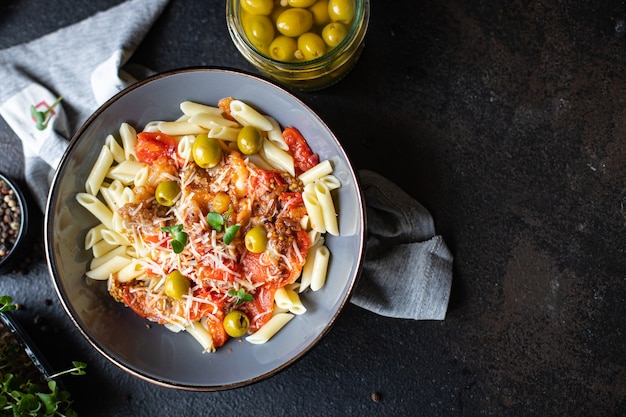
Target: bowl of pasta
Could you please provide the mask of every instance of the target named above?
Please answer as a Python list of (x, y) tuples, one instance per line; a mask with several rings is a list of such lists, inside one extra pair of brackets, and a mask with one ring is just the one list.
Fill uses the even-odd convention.
[(320, 118), (300, 100), (273, 82), (242, 71), (204, 67), (183, 69), (155, 75), (124, 90), (102, 105), (74, 135), (55, 175), (48, 200), (45, 224), (46, 255), (54, 287), (68, 316), (91, 345), (106, 358), (129, 373), (158, 385), (187, 390), (208, 391), (235, 388), (265, 379), (297, 361), (327, 333), (348, 300), (360, 272), (364, 248), (365, 212), (357, 177), (340, 142)]

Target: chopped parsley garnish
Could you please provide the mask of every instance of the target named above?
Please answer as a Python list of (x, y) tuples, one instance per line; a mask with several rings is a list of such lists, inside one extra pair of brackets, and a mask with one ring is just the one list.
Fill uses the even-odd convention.
[(227, 295), (231, 297), (235, 297), (237, 298), (236, 305), (239, 305), (245, 302), (249, 302), (254, 301), (254, 300), (253, 296), (245, 291), (245, 289), (241, 288), (238, 290), (232, 289), (228, 290)]
[(171, 234), (172, 238), (171, 242), (174, 253), (179, 254), (183, 251), (188, 239), (188, 234), (182, 230), (183, 226), (182, 224), (172, 225), (173, 226), (162, 227), (161, 231)]

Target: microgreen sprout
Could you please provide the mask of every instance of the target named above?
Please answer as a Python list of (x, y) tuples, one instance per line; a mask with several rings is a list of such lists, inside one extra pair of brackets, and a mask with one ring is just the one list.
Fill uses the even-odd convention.
[(183, 224), (171, 225), (173, 226), (162, 227), (161, 231), (171, 234), (172, 238), (171, 242), (174, 253), (179, 254), (183, 251), (184, 247), (187, 243), (188, 237), (187, 233), (183, 231)]
[(224, 217), (220, 214), (216, 212), (210, 212), (207, 216), (207, 221), (212, 228), (218, 232), (222, 230), (224, 223)]
[(229, 245), (232, 241), (236, 235), (240, 227), (240, 224), (236, 224), (227, 228), (224, 235), (223, 240), (226, 245)]
[[(216, 212), (212, 212), (208, 213), (206, 217), (207, 221), (212, 228), (218, 232), (222, 230), (232, 212), (232, 205), (226, 213), (222, 215)], [(229, 245), (236, 235), (241, 225), (237, 223), (226, 228), (223, 238), (224, 244)]]
[[(79, 416), (72, 408), (71, 394), (67, 391), (60, 389), (54, 378), (67, 374), (76, 375), (85, 375), (86, 364), (82, 362), (72, 362), (73, 367), (65, 371), (59, 372), (44, 379), (24, 351), (22, 346), (8, 333), (3, 333), (0, 343), (0, 416), (75, 417)], [(0, 312), (5, 313), (16, 309), (17, 306), (9, 295), (0, 295)], [(40, 387), (47, 384), (47, 390)]]
[(245, 302), (249, 302), (254, 301), (254, 300), (253, 296), (245, 291), (245, 289), (241, 288), (238, 290), (232, 289), (228, 290), (227, 295), (231, 297), (235, 297), (237, 299), (236, 301), (236, 305), (239, 305)]
[(72, 363), (74, 367), (63, 371), (61, 371), (52, 375), (46, 379), (51, 380), (63, 375), (69, 374), (77, 376), (84, 375), (86, 374), (85, 368), (87, 367), (87, 364), (82, 362), (76, 361), (72, 361)]
[(1, 297), (0, 295), (0, 312), (6, 312), (11, 311), (16, 309), (17, 307), (13, 302), (12, 298), (10, 296), (6, 295), (2, 295)]
[(47, 110), (43, 111), (38, 110), (34, 105), (31, 105), (30, 111), (31, 115), (35, 120), (37, 129), (40, 130), (45, 130), (48, 124), (50, 113), (60, 102), (64, 98), (60, 95)]

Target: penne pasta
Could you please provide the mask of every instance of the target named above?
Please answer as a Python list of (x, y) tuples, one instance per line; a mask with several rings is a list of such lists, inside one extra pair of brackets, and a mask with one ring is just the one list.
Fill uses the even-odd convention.
[(144, 166), (137, 172), (133, 180), (133, 185), (136, 187), (142, 186), (146, 185), (149, 177), (149, 168), (148, 166)]
[(159, 132), (159, 123), (163, 122), (161, 121), (149, 121), (144, 127), (143, 131), (146, 132), (152, 132), (154, 133)]
[(310, 286), (313, 274), (313, 265), (315, 254), (314, 247), (310, 246), (307, 252), (305, 263), (304, 263), (300, 278), (300, 285), (297, 292), (301, 293), (310, 288)]
[(270, 131), (273, 127), (272, 123), (264, 116), (245, 102), (238, 100), (232, 100), (230, 103), (231, 116), (242, 125), (245, 126), (251, 125), (263, 131)]
[(290, 312), (296, 315), (301, 315), (305, 313), (306, 309), (301, 300), (297, 292), (294, 290), (286, 290), (287, 295), (290, 299), (291, 305), (289, 309)]
[(341, 187), (341, 183), (339, 179), (335, 176), (333, 175), (327, 175), (317, 180), (318, 181), (323, 184), (330, 190), (332, 190), (337, 189)]
[(326, 231), (322, 209), (318, 200), (317, 194), (310, 183), (310, 186), (305, 187), (302, 197), (305, 206), (307, 211), (311, 228), (316, 231), (320, 233), (325, 233)]
[(125, 155), (125, 160), (136, 160), (135, 147), (137, 141), (137, 137), (136, 130), (132, 126), (127, 123), (122, 123), (119, 130), (121, 140)]
[(93, 269), (87, 270), (86, 275), (90, 278), (96, 280), (107, 280), (112, 274), (116, 273), (126, 266), (131, 263), (131, 258), (124, 256), (117, 255)]
[(106, 229), (103, 224), (99, 224), (89, 229), (86, 234), (84, 248), (87, 250), (91, 249), (96, 243), (102, 240), (102, 230)]
[(331, 164), (329, 160), (324, 160), (312, 168), (304, 172), (297, 177), (302, 181), (305, 186), (323, 177), (332, 173), (333, 169)]
[(94, 269), (103, 264), (107, 262), (116, 256), (122, 256), (127, 255), (127, 248), (123, 246), (119, 246), (112, 249), (108, 252), (98, 257), (93, 258), (90, 264), (90, 269)]
[(323, 182), (316, 182), (313, 187), (320, 207), (326, 232), (335, 236), (339, 235), (337, 216), (332, 197), (328, 188)]
[(133, 183), (137, 175), (141, 169), (145, 167), (145, 164), (137, 161), (126, 160), (112, 167), (107, 171), (106, 177), (111, 179), (120, 181), (122, 184), (127, 185)]
[(144, 273), (146, 268), (138, 259), (132, 259), (127, 265), (120, 269), (117, 273), (117, 279), (121, 282), (128, 282), (138, 277)]
[(295, 167), (293, 157), (287, 152), (279, 148), (267, 139), (264, 139), (260, 154), (263, 159), (276, 169), (282, 170), (287, 172), (294, 176), (295, 176)]
[(211, 129), (208, 133), (208, 137), (218, 139), (220, 139), (231, 142), (236, 142), (237, 138), (240, 128), (237, 128), (222, 126)]
[(259, 167), (266, 170), (271, 170), (274, 168), (258, 154), (254, 154), (252, 155), (248, 155), (247, 157), (250, 162)]
[(126, 159), (124, 151), (122, 147), (117, 141), (113, 135), (108, 135), (105, 140), (105, 145), (110, 151), (116, 163), (120, 163)]
[(99, 220), (103, 224), (108, 228), (112, 228), (112, 220), (113, 214), (111, 210), (97, 198), (94, 195), (86, 193), (77, 193), (76, 198), (77, 202), (85, 208)]
[(184, 121), (174, 121), (172, 122), (162, 121), (158, 123), (158, 131), (165, 134), (172, 136), (195, 135), (208, 132), (208, 129), (202, 127), (195, 124)]
[(311, 229), (308, 233), (311, 242), (310, 247), (316, 246), (323, 245), (325, 241), (324, 236), (323, 234), (315, 230)]
[(117, 232), (117, 233), (121, 233), (125, 230), (124, 226), (124, 222), (121, 216), (118, 212), (114, 212), (112, 218), (112, 225), (111, 230)]
[(199, 113), (205, 113), (220, 116), (222, 115), (222, 111), (220, 108), (199, 103), (190, 101), (185, 101), (180, 103), (180, 108), (183, 113), (188, 116), (193, 116)]
[(269, 340), (292, 319), (293, 319), (294, 315), (289, 313), (278, 313), (280, 314), (273, 315), (267, 323), (260, 329), (251, 335), (245, 338), (247, 339), (245, 340), (253, 344), (261, 344), (265, 343)]
[(233, 127), (237, 128), (240, 125), (236, 122), (225, 118), (221, 115), (218, 115), (206, 113), (197, 113), (189, 118), (189, 122), (198, 125), (207, 129), (213, 129), (221, 127)]
[(281, 127), (276, 119), (270, 116), (264, 115), (270, 122), (272, 126), (271, 130), (267, 131), (267, 137), (269, 141), (270, 141), (279, 148), (283, 150), (288, 151), (289, 149), (288, 145), (287, 145), (283, 136)]
[(112, 245), (125, 246), (131, 245), (130, 244), (129, 240), (116, 231), (107, 229), (104, 229), (101, 231), (102, 239), (106, 242)]
[(274, 301), (277, 307), (286, 310), (290, 310), (293, 304), (292, 300), (291, 300), (287, 291), (283, 286), (275, 291)]
[(111, 244), (103, 240), (102, 240), (94, 244), (92, 248), (92, 252), (94, 257), (97, 258), (101, 257), (107, 254), (116, 248), (117, 246), (113, 244)]
[(177, 151), (181, 158), (186, 162), (190, 160), (191, 156), (192, 145), (194, 140), (194, 135), (185, 135), (180, 138), (177, 148)]
[(114, 160), (113, 156), (110, 150), (107, 146), (103, 146), (86, 180), (85, 187), (86, 192), (94, 196), (98, 194), (100, 188)]
[(198, 341), (204, 350), (204, 352), (209, 352), (214, 350), (214, 346), (212, 337), (209, 331), (203, 327), (201, 323), (196, 320), (184, 329), (197, 341)]
[(108, 207), (112, 212), (116, 212), (123, 204), (123, 199), (122, 194), (124, 189), (124, 185), (119, 180), (115, 180), (107, 186), (100, 189), (100, 192), (105, 202)]
[(317, 291), (323, 287), (326, 281), (327, 271), (330, 256), (330, 252), (326, 246), (323, 245), (313, 248), (313, 252), (310, 287), (312, 291)]

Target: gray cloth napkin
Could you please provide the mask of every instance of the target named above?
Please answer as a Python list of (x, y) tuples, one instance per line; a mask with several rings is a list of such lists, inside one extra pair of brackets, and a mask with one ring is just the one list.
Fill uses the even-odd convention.
[[(25, 176), (32, 192), (43, 211), (52, 176), (67, 145), (67, 140), (98, 106), (124, 88), (138, 80), (134, 75), (146, 76), (144, 69), (124, 66), (156, 19), (167, 4), (168, 0), (131, 0), (72, 25), (30, 42), (0, 51), (0, 114), (22, 141), (25, 158)], [(53, 104), (58, 96), (63, 96), (61, 103), (53, 108), (48, 126), (44, 131), (38, 130), (29, 112), (30, 105), (35, 105), (38, 110), (44, 111)]]
[[(31, 42), (0, 51), (0, 76), (3, 81), (0, 93), (0, 114), (21, 140), (24, 152), (25, 178), (43, 212), (52, 176), (72, 135), (96, 108), (112, 96), (148, 73), (145, 69), (129, 68), (126, 63), (167, 3), (167, 0), (131, 0)], [(390, 181), (371, 171), (360, 171), (359, 175), (364, 191), (368, 220), (368, 234), (363, 272), (351, 300), (354, 304), (384, 316), (399, 318), (441, 320), (445, 318), (452, 280), (452, 257), (442, 238), (436, 235), (431, 216), (425, 208)], [(29, 112), (31, 104), (41, 111), (48, 109), (60, 95), (63, 100), (50, 111), (46, 129), (39, 130)], [(141, 23), (127, 16), (142, 16)]]

